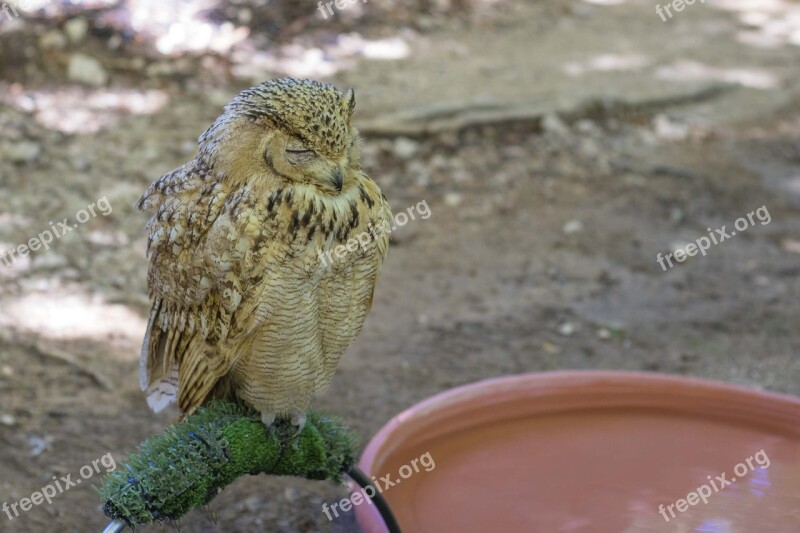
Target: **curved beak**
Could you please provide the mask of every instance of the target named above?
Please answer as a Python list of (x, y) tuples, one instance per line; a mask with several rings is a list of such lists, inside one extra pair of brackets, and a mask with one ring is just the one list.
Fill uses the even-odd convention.
[(341, 171), (338, 167), (335, 167), (331, 173), (330, 178), (331, 183), (332, 183), (338, 192), (341, 192), (343, 184), (343, 175)]

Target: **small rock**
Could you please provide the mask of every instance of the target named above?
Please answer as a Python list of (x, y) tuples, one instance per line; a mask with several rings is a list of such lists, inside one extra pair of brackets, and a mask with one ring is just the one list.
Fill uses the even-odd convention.
[(502, 148), (502, 152), (505, 157), (511, 159), (522, 159), (529, 160), (531, 155), (528, 149), (522, 146), (513, 145), (509, 145)]
[(38, 159), (41, 153), (41, 145), (34, 141), (20, 141), (7, 143), (2, 146), (2, 153), (5, 159), (15, 163), (27, 163), (32, 162)]
[(64, 32), (72, 44), (76, 44), (82, 42), (86, 37), (89, 27), (88, 21), (84, 18), (79, 17), (68, 20), (64, 25)]
[(748, 11), (742, 13), (739, 17), (739, 22), (742, 28), (751, 29), (759, 29), (771, 22), (771, 16), (766, 12)]
[(561, 352), (561, 348), (558, 346), (552, 343), (546, 341), (542, 343), (542, 348), (543, 348), (545, 352), (552, 354), (557, 354)]
[(70, 159), (73, 168), (79, 172), (83, 172), (89, 169), (90, 165), (88, 158), (83, 154), (74, 154)]
[(44, 33), (39, 39), (39, 44), (42, 49), (62, 49), (66, 47), (67, 43), (67, 38), (60, 32), (56, 30), (52, 30)]
[(606, 328), (601, 328), (597, 330), (596, 334), (598, 339), (605, 340), (610, 339), (612, 335), (610, 331)]
[[(686, 248), (691, 241), (685, 242), (673, 241), (670, 246), (672, 260), (677, 263), (685, 263), (697, 255), (693, 256), (688, 255)], [(682, 258), (684, 258), (679, 261), (674, 255), (679, 252)]]
[(414, 160), (407, 164), (407, 169), (408, 173), (415, 177), (415, 181), (417, 185), (424, 187), (430, 184), (431, 178), (431, 173), (427, 166), (421, 161)]
[(7, 426), (12, 426), (16, 424), (16, 420), (14, 416), (7, 414), (2, 414), (4, 415), (0, 415), (0, 424)]
[(225, 90), (218, 89), (209, 91), (205, 95), (206, 99), (211, 105), (219, 107), (224, 107), (235, 95), (230, 92)]
[(454, 169), (451, 174), (451, 178), (454, 183), (462, 183), (467, 182), (471, 180), (471, 175), (466, 171), (462, 169)]
[(67, 258), (62, 255), (55, 253), (51, 250), (50, 253), (40, 253), (35, 256), (32, 261), (32, 267), (37, 269), (48, 270), (54, 270), (66, 267), (69, 265)]
[(434, 168), (440, 170), (446, 169), (448, 167), (449, 163), (447, 158), (441, 154), (435, 154), (430, 160), (430, 165)]
[(257, 511), (263, 507), (264, 503), (263, 499), (257, 496), (250, 496), (241, 503), (241, 507), (245, 510), (252, 513)]
[(144, 58), (140, 57), (136, 57), (130, 60), (130, 68), (133, 70), (142, 70), (146, 68), (148, 62)]
[(426, 31), (434, 29), (436, 26), (436, 22), (435, 18), (428, 16), (422, 15), (417, 17), (416, 21), (417, 27), (421, 30)]
[[(124, 44), (124, 40), (122, 36), (118, 34), (114, 34), (108, 39), (107, 44), (107, 48), (113, 51), (117, 50)], [(134, 58), (133, 61), (134, 64), (141, 61), (142, 66), (136, 69), (144, 69), (144, 60), (140, 58)]]
[(553, 113), (549, 113), (544, 115), (541, 122), (541, 126), (543, 131), (561, 136), (567, 136), (570, 132), (569, 128), (557, 114)]
[(165, 61), (161, 61), (159, 62), (154, 62), (148, 65), (145, 70), (145, 75), (150, 78), (163, 77), (169, 77), (175, 74), (176, 70), (174, 66), (169, 62)]
[(787, 252), (796, 254), (800, 254), (800, 241), (795, 240), (791, 239), (786, 239), (781, 242), (781, 246), (783, 250)]
[(252, 9), (247, 8), (243, 8), (245, 9), (240, 9), (237, 13), (237, 18), (240, 24), (247, 26), (251, 21), (253, 17)]
[(564, 224), (562, 231), (568, 235), (578, 233), (583, 231), (584, 226), (581, 220), (573, 219)]
[(644, 145), (652, 147), (659, 145), (661, 141), (657, 137), (654, 132), (647, 128), (641, 127), (636, 130), (639, 138)]
[(52, 436), (47, 436), (43, 438), (36, 436), (30, 436), (28, 439), (28, 444), (30, 447), (30, 454), (35, 457), (41, 454), (48, 449), (49, 449), (53, 439)]
[(156, 161), (161, 155), (161, 148), (153, 143), (147, 143), (141, 150), (140, 156), (143, 161)]
[(75, 53), (70, 57), (67, 72), (67, 77), (72, 81), (94, 86), (103, 86), (108, 82), (109, 76), (105, 69), (99, 61), (87, 55), (80, 53)]
[(506, 185), (512, 181), (512, 177), (509, 173), (502, 171), (497, 171), (491, 178), (494, 183), (498, 185)]
[(393, 148), (394, 155), (399, 158), (405, 160), (409, 159), (417, 153), (419, 149), (419, 143), (406, 137), (399, 137), (394, 141)]
[(689, 127), (685, 124), (675, 121), (674, 121), (664, 114), (658, 114), (653, 121), (653, 127), (656, 136), (662, 140), (675, 141), (683, 140), (687, 138), (689, 134)]
[(592, 120), (586, 119), (582, 119), (575, 123), (575, 127), (577, 131), (583, 134), (592, 135), (597, 135), (601, 133), (600, 129)]
[(578, 150), (582, 156), (588, 159), (594, 159), (598, 158), (602, 154), (602, 150), (597, 141), (592, 138), (583, 138), (580, 142)]
[(462, 202), (463, 198), (461, 194), (456, 192), (449, 192), (444, 195), (444, 203), (448, 206), (455, 207), (459, 206)]
[(9, 377), (13, 375), (14, 371), (12, 367), (8, 365), (3, 365), (0, 369), (0, 375), (1, 375), (5, 377)]
[(575, 325), (570, 322), (565, 322), (558, 327), (558, 333), (563, 336), (571, 336), (576, 330)]

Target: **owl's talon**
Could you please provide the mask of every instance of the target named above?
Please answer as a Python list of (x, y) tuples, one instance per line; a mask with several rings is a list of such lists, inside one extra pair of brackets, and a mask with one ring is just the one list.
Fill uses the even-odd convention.
[(261, 419), (263, 424), (268, 427), (272, 426), (274, 424), (276, 417), (275, 413), (263, 412), (261, 414)]
[(262, 412), (261, 415), (261, 420), (265, 427), (265, 436), (266, 440), (270, 440), (271, 435), (275, 435), (278, 439), (275, 428), (276, 415), (272, 413)]
[(296, 438), (303, 432), (305, 425), (307, 421), (307, 417), (306, 413), (297, 411), (298, 412), (293, 412), (290, 419), (291, 425), (297, 428), (296, 432), (292, 436), (292, 438)]
[(307, 417), (305, 413), (300, 411), (296, 411), (286, 418), (282, 417), (278, 418), (274, 413), (264, 412), (261, 415), (262, 422), (265, 426), (265, 437), (268, 441), (274, 435), (276, 440), (284, 446), (291, 443), (295, 444), (303, 430), (307, 421)]

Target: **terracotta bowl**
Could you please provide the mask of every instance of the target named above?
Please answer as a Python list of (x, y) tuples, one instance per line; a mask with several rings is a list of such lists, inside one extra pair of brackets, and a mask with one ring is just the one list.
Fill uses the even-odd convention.
[[(440, 393), (399, 414), (378, 432), (363, 454), (359, 467), (377, 479), (404, 532), (635, 532), (800, 532), (800, 399), (710, 381), (653, 374), (587, 371), (532, 374), (487, 380)], [(355, 506), (358, 523), (366, 533), (387, 531), (373, 504)]]

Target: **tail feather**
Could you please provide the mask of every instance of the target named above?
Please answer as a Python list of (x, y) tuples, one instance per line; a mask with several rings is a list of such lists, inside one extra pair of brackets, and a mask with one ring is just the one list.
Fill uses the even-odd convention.
[(162, 332), (157, 323), (162, 302), (160, 299), (154, 301), (149, 317), (145, 335), (141, 349), (140, 356), (140, 366), (139, 373), (140, 389), (143, 391), (147, 390), (151, 382), (151, 378), (153, 367), (152, 362), (155, 354), (153, 348), (159, 346)]
[(176, 401), (178, 394), (178, 363), (173, 356), (174, 352), (168, 348), (170, 337), (174, 336), (170, 330), (165, 331), (161, 328), (165, 318), (161, 316), (164, 305), (162, 299), (156, 299), (152, 307), (140, 355), (140, 389), (145, 392), (148, 405), (155, 412), (159, 412)]
[(202, 331), (195, 331), (191, 312), (175, 310), (171, 313), (162, 299), (156, 299), (152, 307), (142, 348), (140, 362), (140, 387), (146, 394), (148, 404), (154, 412), (158, 412), (175, 402), (184, 413), (192, 412), (209, 398), (224, 390), (219, 383), (231, 367), (224, 358), (213, 357)]
[(230, 369), (221, 359), (212, 357), (207, 353), (208, 348), (203, 340), (198, 340), (196, 336), (188, 345), (182, 357), (179, 372), (179, 386), (178, 407), (185, 412), (190, 412), (202, 405), (212, 396), (217, 384)]
[(168, 376), (159, 379), (146, 389), (146, 399), (149, 406), (154, 412), (158, 413), (171, 404), (175, 402), (178, 394), (178, 368), (176, 364)]

